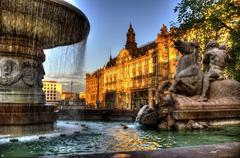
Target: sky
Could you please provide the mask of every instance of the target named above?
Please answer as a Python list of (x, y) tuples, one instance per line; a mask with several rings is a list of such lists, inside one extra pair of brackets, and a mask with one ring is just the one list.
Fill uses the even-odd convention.
[[(176, 22), (177, 18), (177, 14), (173, 10), (179, 0), (64, 0), (79, 8), (88, 17), (90, 24), (90, 31), (86, 45), (85, 55), (84, 58), (85, 58), (83, 66), (84, 72), (90, 73), (101, 67), (103, 67), (107, 62), (111, 53), (113, 57), (117, 56), (117, 55), (122, 48), (124, 48), (126, 40), (126, 35), (130, 22), (135, 30), (136, 36), (136, 41), (138, 44), (138, 46), (145, 44), (152, 41), (156, 39), (157, 35), (160, 31), (161, 26), (164, 24), (169, 28), (171, 22)], [(48, 63), (51, 62), (46, 61), (45, 65), (46, 73), (48, 73)], [(85, 75), (82, 73), (80, 78), (84, 79), (80, 82), (84, 82)], [(81, 83), (81, 90), (84, 90), (84, 83)]]

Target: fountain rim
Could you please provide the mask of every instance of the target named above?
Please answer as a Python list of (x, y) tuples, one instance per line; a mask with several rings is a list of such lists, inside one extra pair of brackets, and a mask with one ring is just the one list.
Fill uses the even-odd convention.
[[(62, 8), (69, 11), (71, 13), (75, 15), (77, 19), (83, 21), (78, 25), (80, 26), (75, 26), (75, 28), (77, 32), (73, 33), (73, 32), (68, 34), (69, 38), (61, 36), (61, 33), (56, 34), (56, 33), (51, 36), (56, 37), (60, 37), (59, 41), (53, 40), (54, 41), (44, 40), (44, 38), (49, 39), (47, 35), (46, 38), (44, 33), (48, 33), (46, 31), (44, 32), (40, 32), (43, 33), (38, 35), (40, 36), (37, 36), (36, 44), (35, 42), (37, 48), (38, 47), (41, 49), (50, 49), (58, 47), (73, 45), (79, 43), (80, 43), (86, 40), (90, 32), (90, 22), (88, 18), (81, 10), (81, 9), (64, 0), (32, 0), (33, 2), (36, 1), (45, 3), (48, 5), (54, 6), (58, 8)], [(9, 32), (14, 31), (15, 29), (18, 30), (18, 28), (15, 28), (15, 26), (11, 27), (10, 26), (10, 31), (6, 32), (1, 33), (1, 27), (0, 30), (0, 41), (2, 37), (3, 39), (7, 38), (15, 40), (16, 37), (19, 37), (20, 40), (28, 42), (27, 39), (29, 39), (33, 36), (32, 34), (33, 30), (30, 30), (26, 31), (25, 26), (23, 28), (19, 28), (20, 32), (23, 31), (24, 33), (17, 35), (13, 35), (10, 33), (9, 35)], [(21, 5), (17, 6), (15, 7), (17, 7), (21, 9)], [(25, 31), (27, 35), (25, 37)], [(0, 18), (1, 18), (1, 14), (0, 13)], [(61, 24), (56, 23), (58, 24), (57, 26)], [(0, 24), (1, 22), (1, 20), (0, 19)], [(61, 26), (58, 27), (61, 28)], [(17, 17), (12, 17), (15, 18)], [(35, 27), (38, 25), (34, 26)]]
[(84, 17), (86, 20), (89, 26), (89, 31), (90, 29), (90, 24), (89, 20), (85, 14), (80, 10), (81, 9), (72, 4), (64, 0), (48, 0), (57, 4), (63, 5), (63, 6), (67, 7), (72, 10), (79, 14), (79, 15)]
[(62, 5), (69, 8), (70, 9), (74, 11), (79, 15), (84, 17), (85, 18), (89, 29), (88, 28), (87, 36), (89, 34), (90, 30), (90, 24), (89, 20), (85, 14), (80, 10), (81, 9), (72, 4), (64, 0), (48, 0), (50, 1), (57, 4)]

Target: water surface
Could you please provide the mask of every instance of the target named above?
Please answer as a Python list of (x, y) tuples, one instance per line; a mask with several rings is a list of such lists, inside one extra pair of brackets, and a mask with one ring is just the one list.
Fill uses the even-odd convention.
[[(30, 132), (26, 132), (28, 136), (22, 136), (15, 134), (10, 135), (0, 134), (0, 157), (13, 157), (17, 156), (24, 157), (30, 156), (67, 155), (83, 154), (122, 151), (145, 150), (150, 150), (168, 148), (188, 146), (197, 145), (208, 144), (223, 143), (227, 142), (240, 141), (240, 127), (236, 126), (214, 129), (191, 131), (182, 130), (180, 131), (161, 131), (145, 128), (133, 123), (125, 122), (108, 122), (76, 121), (57, 121), (57, 122), (54, 128), (51, 132), (45, 133), (42, 131), (39, 133), (34, 135)], [(126, 124), (129, 128), (124, 130), (120, 123)], [(9, 141), (13, 138), (16, 138), (20, 141), (13, 143)], [(39, 141), (39, 136), (44, 136), (47, 138)], [(67, 136), (60, 136), (60, 134), (64, 134)]]

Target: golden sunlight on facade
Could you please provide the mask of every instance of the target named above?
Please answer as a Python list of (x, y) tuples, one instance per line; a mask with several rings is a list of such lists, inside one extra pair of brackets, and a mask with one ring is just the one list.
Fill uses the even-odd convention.
[(86, 98), (87, 106), (91, 108), (95, 108), (98, 104), (101, 108), (103, 108), (103, 104), (104, 96), (103, 97), (104, 89), (104, 69), (99, 69), (94, 72), (95, 73), (90, 74), (86, 74)]
[(125, 47), (119, 52), (118, 56), (114, 58), (110, 57), (108, 62), (104, 68), (98, 70), (92, 74), (86, 74), (86, 103), (94, 107), (99, 103), (99, 107), (113, 109), (138, 109), (146, 104), (152, 105), (153, 101), (157, 102), (157, 91), (162, 82), (168, 80), (172, 80), (175, 72), (175, 68), (179, 54), (173, 46), (173, 41), (172, 41), (165, 25), (162, 26), (160, 35), (159, 33), (155, 40), (145, 45), (138, 47), (135, 41), (135, 33), (130, 23), (127, 35), (127, 41)]

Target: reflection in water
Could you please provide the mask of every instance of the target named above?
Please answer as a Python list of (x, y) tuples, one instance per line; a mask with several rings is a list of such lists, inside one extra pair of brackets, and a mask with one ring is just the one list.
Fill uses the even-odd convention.
[[(141, 127), (136, 124), (128, 123), (125, 122), (129, 128), (125, 129), (121, 126), (121, 122), (107, 122), (63, 121), (58, 121), (53, 132), (49, 132), (48, 134), (42, 134), (31, 136), (13, 137), (19, 139), (19, 142), (15, 143), (10, 143), (8, 140), (14, 136), (6, 136), (0, 135), (0, 157), (14, 157), (18, 156), (22, 157), (31, 156), (58, 155), (71, 155), (91, 153), (98, 153), (120, 151), (147, 150), (151, 150), (163, 148), (167, 148), (187, 146), (206, 144), (225, 143), (225, 142), (240, 141), (239, 135), (240, 127), (236, 126), (217, 129), (213, 129), (193, 131), (159, 131)], [(47, 138), (39, 141), (39, 136), (44, 136)], [(65, 134), (65, 137), (60, 137), (60, 134)]]
[[(145, 138), (133, 128), (129, 128), (128, 130), (120, 128), (112, 128), (108, 130), (109, 134), (110, 132), (114, 138), (113, 140), (108, 143), (112, 145), (110, 145), (108, 150), (117, 151), (121, 151), (125, 149), (127, 149), (131, 151), (135, 150), (139, 150), (140, 147), (142, 151), (143, 150), (153, 150), (157, 148), (159, 148), (159, 144), (155, 142), (154, 141), (150, 142), (147, 137)], [(119, 143), (120, 142), (122, 143)]]

